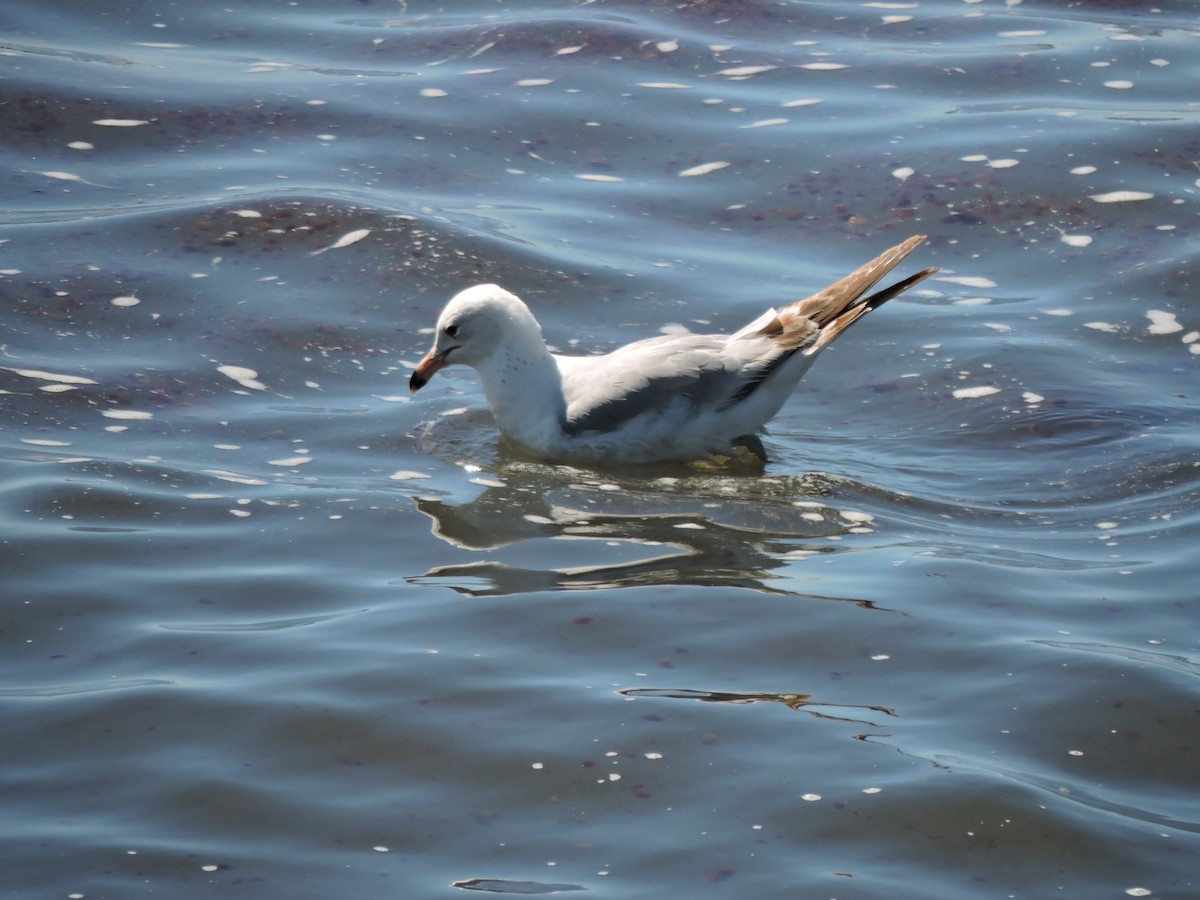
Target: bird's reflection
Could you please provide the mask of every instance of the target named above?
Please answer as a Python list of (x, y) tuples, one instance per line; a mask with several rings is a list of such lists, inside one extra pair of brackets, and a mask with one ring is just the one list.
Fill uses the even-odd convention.
[[(840, 549), (827, 538), (844, 533), (862, 522), (847, 521), (822, 502), (802, 498), (822, 496), (823, 486), (810, 478), (755, 479), (722, 477), (666, 478), (614, 481), (580, 478), (580, 471), (530, 467), (506, 472), (473, 500), (457, 505), (434, 497), (415, 498), (418, 509), (432, 520), (432, 534), (459, 550), (489, 551), (489, 558), (438, 565), (409, 581), (444, 586), (471, 598), (550, 590), (583, 590), (654, 585), (729, 586), (788, 596), (852, 602), (867, 608), (880, 608), (861, 598), (812, 594), (796, 589), (796, 579), (783, 571), (797, 559)], [(583, 554), (567, 541), (591, 541)], [(566, 565), (571, 556), (583, 560), (583, 565)], [(492, 557), (499, 550), (509, 559)], [(529, 565), (531, 559), (551, 565)]]
[(876, 727), (880, 727), (877, 723), (864, 719), (834, 715), (814, 707), (842, 709), (859, 709), (875, 711), (891, 717), (897, 716), (896, 710), (888, 706), (826, 703), (816, 700), (809, 694), (758, 692), (736, 692), (683, 689), (629, 688), (619, 690), (615, 693), (631, 698), (651, 697), (734, 704), (748, 704), (766, 702), (780, 703), (791, 709), (804, 712), (817, 718)]

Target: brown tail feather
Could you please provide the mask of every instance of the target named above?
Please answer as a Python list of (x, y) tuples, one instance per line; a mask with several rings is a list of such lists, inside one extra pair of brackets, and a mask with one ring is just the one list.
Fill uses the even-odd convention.
[(825, 347), (862, 315), (901, 293), (935, 272), (937, 269), (926, 269), (860, 301), (861, 297), (926, 239), (924, 235), (917, 235), (888, 250), (839, 281), (812, 296), (781, 308), (775, 318), (759, 332), (768, 336), (778, 344), (789, 349), (802, 349), (809, 355)]
[(938, 268), (928, 268), (872, 295), (861, 302), (854, 305), (823, 327), (816, 341), (803, 352), (810, 354), (815, 354), (827, 346), (859, 318), (938, 271)]

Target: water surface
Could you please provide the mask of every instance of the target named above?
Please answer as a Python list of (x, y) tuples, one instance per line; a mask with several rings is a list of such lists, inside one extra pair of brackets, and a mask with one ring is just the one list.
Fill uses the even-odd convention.
[[(0, 191), (0, 604), (5, 897), (447, 897), (483, 893), (587, 893), (599, 897), (1196, 897), (1200, 844), (1195, 547), (1200, 531), (1196, 382), (1200, 342), (1195, 9), (1134, 4), (582, 2), (123, 4), (9, 1), (0, 13), (4, 177)], [(527, 299), (556, 348), (594, 353), (669, 327), (732, 331), (769, 306), (813, 292), (913, 232), (930, 235), (911, 263), (942, 271), (856, 328), (816, 365), (772, 426), (765, 471), (674, 467), (582, 469), (521, 460), (499, 445), (474, 374), (450, 368), (414, 398), (406, 383), (445, 299), (474, 282), (497, 281)]]

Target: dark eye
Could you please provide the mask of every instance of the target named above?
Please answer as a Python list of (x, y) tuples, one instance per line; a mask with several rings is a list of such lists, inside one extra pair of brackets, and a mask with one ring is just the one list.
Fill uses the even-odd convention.
[(449, 337), (454, 337), (458, 334), (459, 330), (459, 326), (456, 324), (452, 324), (445, 326), (444, 333)]

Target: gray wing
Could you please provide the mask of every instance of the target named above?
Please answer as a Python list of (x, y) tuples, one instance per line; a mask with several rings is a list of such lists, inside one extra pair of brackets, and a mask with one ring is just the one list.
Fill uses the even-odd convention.
[(729, 335), (666, 335), (637, 342), (600, 357), (558, 357), (567, 403), (564, 429), (569, 435), (585, 431), (610, 431), (643, 414), (661, 411), (677, 403), (721, 409), (747, 396), (792, 351), (782, 350), (766, 340), (731, 342)]

